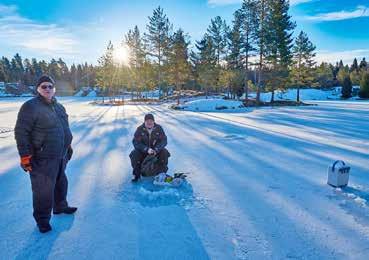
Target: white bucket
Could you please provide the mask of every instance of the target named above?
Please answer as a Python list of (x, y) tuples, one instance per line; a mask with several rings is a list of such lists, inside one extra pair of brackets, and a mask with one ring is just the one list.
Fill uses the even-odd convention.
[(327, 183), (332, 186), (337, 187), (343, 187), (348, 185), (349, 177), (350, 167), (346, 165), (343, 161), (339, 160), (337, 161), (336, 161), (332, 164), (333, 165), (328, 167), (328, 179)]

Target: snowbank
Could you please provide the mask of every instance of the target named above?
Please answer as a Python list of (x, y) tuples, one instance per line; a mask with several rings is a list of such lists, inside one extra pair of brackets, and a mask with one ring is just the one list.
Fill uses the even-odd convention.
[(97, 95), (96, 90), (95, 92), (94, 90), (90, 92), (85, 96), (90, 97), (96, 97)]
[(190, 111), (206, 112), (225, 111), (235, 111), (244, 110), (246, 109), (241, 101), (237, 101), (220, 99), (201, 99), (197, 100), (194, 100), (178, 106), (178, 108), (183, 110)]
[[(328, 90), (311, 88), (307, 89), (300, 89), (300, 100), (337, 100), (341, 99), (341, 91), (342, 87), (337, 87)], [(274, 99), (277, 100), (296, 100), (297, 96), (297, 89), (289, 89), (285, 91), (275, 91), (275, 94)], [(266, 93), (261, 93), (261, 100), (265, 102), (269, 102), (271, 99), (272, 92), (268, 92)], [(256, 93), (252, 93), (248, 96), (254, 98), (256, 97)], [(359, 86), (353, 86), (353, 90), (359, 88)]]

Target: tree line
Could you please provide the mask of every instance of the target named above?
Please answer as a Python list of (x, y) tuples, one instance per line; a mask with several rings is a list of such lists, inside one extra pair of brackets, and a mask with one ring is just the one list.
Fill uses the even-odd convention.
[(92, 86), (96, 84), (96, 66), (87, 63), (74, 65), (73, 63), (70, 67), (60, 58), (58, 60), (52, 59), (48, 62), (44, 60), (38, 60), (35, 58), (30, 59), (26, 58), (24, 59), (17, 53), (10, 61), (8, 58), (3, 56), (0, 60), (0, 82), (13, 83), (20, 83), (29, 86), (35, 85), (39, 77), (44, 74), (52, 75), (53, 79), (69, 82), (75, 91), (82, 86)]
[[(47, 63), (33, 59), (22, 62), (18, 54), (10, 61), (3, 57), (0, 64), (0, 80), (19, 80), (29, 83), (42, 71), (69, 81), (75, 87), (96, 84), (104, 89), (106, 93), (113, 95), (123, 89), (140, 92), (159, 88), (165, 96), (170, 86), (174, 86), (177, 91), (189, 89), (202, 91), (207, 95), (211, 93), (228, 92), (232, 98), (243, 97), (248, 103), (248, 92), (256, 91), (256, 103), (259, 103), (261, 91), (272, 91), (271, 101), (274, 101), (275, 90), (285, 90), (292, 87), (297, 89), (297, 101), (300, 102), (300, 88), (311, 87), (330, 87), (342, 85), (342, 97), (347, 98), (351, 96), (352, 85), (362, 85), (360, 95), (364, 97), (369, 96), (368, 81), (369, 67), (364, 57), (360, 62), (355, 58), (351, 66), (345, 66), (341, 60), (335, 64), (325, 63), (315, 64), (316, 48), (305, 32), (301, 31), (295, 39), (293, 36), (296, 25), (289, 14), (289, 0), (244, 0), (239, 9), (234, 12), (230, 25), (219, 16), (212, 19), (206, 31), (200, 40), (191, 43), (189, 35), (180, 28), (175, 28), (161, 7), (156, 8), (150, 17), (143, 33), (136, 25), (126, 33), (120, 43), (116, 46), (109, 42), (104, 54), (100, 57), (96, 66), (84, 64), (74, 65), (69, 69), (61, 59)], [(125, 47), (128, 51), (128, 60), (126, 64), (115, 61), (115, 50)]]

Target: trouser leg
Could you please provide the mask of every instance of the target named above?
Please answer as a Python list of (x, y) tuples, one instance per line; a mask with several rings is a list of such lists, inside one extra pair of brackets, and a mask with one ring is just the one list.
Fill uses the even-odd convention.
[(51, 211), (53, 207), (54, 197), (54, 193), (55, 185), (58, 173), (60, 166), (60, 160), (56, 159), (33, 159), (32, 164), (33, 170), (30, 174), (31, 184), (32, 188), (33, 202), (33, 215), (35, 219), (38, 224), (47, 223), (49, 222), (51, 215)]
[(131, 165), (133, 169), (133, 175), (140, 177), (141, 175), (141, 165), (146, 156), (147, 155), (135, 149), (130, 154)]
[(62, 159), (60, 165), (56, 181), (54, 192), (54, 210), (61, 210), (67, 207), (68, 207), (67, 199), (68, 183), (67, 177), (65, 173), (65, 171), (67, 163), (67, 159)]
[(165, 148), (164, 148), (157, 154), (158, 160), (158, 173), (165, 172), (165, 174), (168, 170), (168, 159), (170, 156), (170, 155), (169, 151)]

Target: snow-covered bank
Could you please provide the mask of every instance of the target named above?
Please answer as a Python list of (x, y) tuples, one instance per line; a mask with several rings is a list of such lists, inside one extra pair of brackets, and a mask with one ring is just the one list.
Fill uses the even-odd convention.
[[(302, 101), (307, 100), (305, 101), (314, 100), (337, 100), (341, 99), (341, 91), (342, 87), (336, 87), (328, 90), (312, 88), (304, 89), (300, 89), (300, 100)], [(287, 89), (286, 91), (282, 91), (276, 90), (274, 98), (276, 100), (296, 100), (297, 96), (297, 89)], [(261, 93), (260, 100), (266, 102), (270, 102), (272, 94), (270, 91), (266, 93)], [(254, 98), (256, 97), (256, 93), (252, 93), (248, 96)], [(359, 89), (359, 86), (354, 86), (353, 89)], [(353, 97), (352, 100), (356, 99), (356, 97)]]
[(177, 108), (183, 110), (187, 111), (204, 112), (214, 112), (218, 111), (227, 112), (231, 111), (234, 112), (246, 111), (246, 109), (241, 101), (228, 100), (220, 99), (216, 99), (212, 98), (214, 99), (199, 99), (192, 101), (187, 102), (183, 104), (178, 105)]

